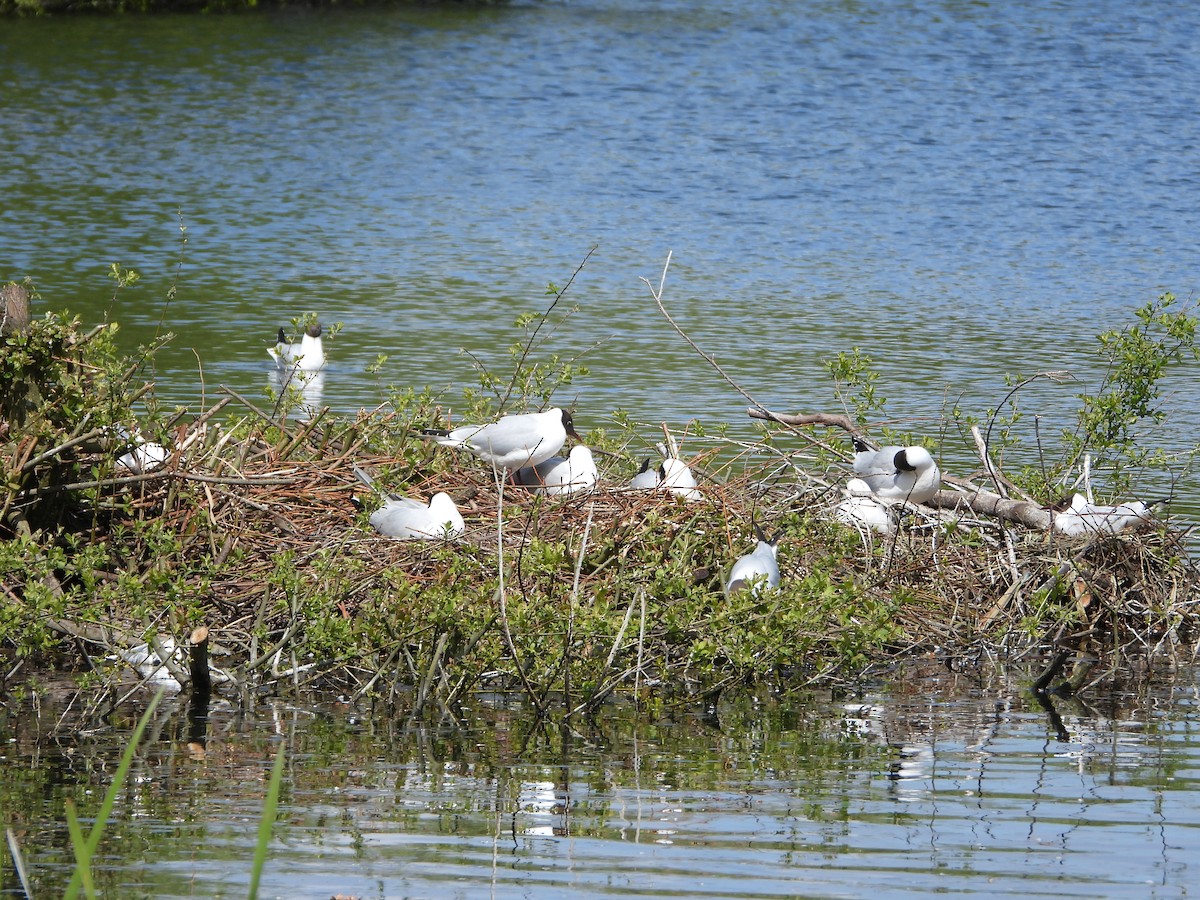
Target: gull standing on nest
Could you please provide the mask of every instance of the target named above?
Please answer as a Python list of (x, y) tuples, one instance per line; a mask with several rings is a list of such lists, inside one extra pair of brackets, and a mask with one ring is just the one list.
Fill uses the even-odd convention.
[(568, 436), (581, 440), (574, 428), (571, 413), (556, 407), (541, 413), (506, 415), (495, 422), (481, 425), (465, 425), (449, 430), (426, 429), (420, 435), (426, 439), (433, 440), (442, 446), (465, 449), (496, 469), (508, 473), (545, 462), (559, 452)]

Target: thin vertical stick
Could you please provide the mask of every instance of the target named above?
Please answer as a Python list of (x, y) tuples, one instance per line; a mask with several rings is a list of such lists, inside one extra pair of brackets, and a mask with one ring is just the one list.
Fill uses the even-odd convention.
[(498, 545), (498, 584), (497, 593), (502, 631), (519, 676), (528, 695), (538, 712), (539, 716), (544, 715), (545, 707), (538, 697), (522, 663), (513, 639), (508, 618), (504, 573), (503, 542), (503, 504), (506, 476), (493, 465), (493, 472), (498, 485), (497, 527)]
[(6, 836), (15, 867), (22, 887), (28, 900), (33, 900), (34, 897), (17, 839), (11, 828), (6, 828)]
[(643, 660), (646, 617), (646, 610), (645, 593), (644, 589), (639, 589), (639, 596), (641, 604), (640, 611), (640, 620), (637, 659), (637, 666), (635, 674), (635, 702), (640, 692), (640, 688)]
[(564, 639), (563, 660), (564, 695), (564, 705), (567, 710), (571, 708), (570, 650), (573, 639), (573, 629), (582, 567), (594, 514), (594, 502), (589, 502), (589, 512), (576, 561), (567, 626)]

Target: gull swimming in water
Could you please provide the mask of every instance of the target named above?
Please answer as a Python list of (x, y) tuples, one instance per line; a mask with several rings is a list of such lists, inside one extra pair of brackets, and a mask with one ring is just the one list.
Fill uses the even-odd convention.
[[(453, 500), (446, 492), (439, 492), (432, 497), (428, 504), (392, 493), (384, 494), (384, 504), (373, 512), (369, 519), (371, 525), (382, 535), (400, 540), (415, 540), (456, 537), (465, 530), (465, 521)], [(363, 483), (377, 490), (374, 480), (364, 471), (355, 467), (355, 474)]]
[(533, 466), (525, 466), (513, 474), (513, 483), (531, 488), (537, 494), (555, 495), (566, 494), (589, 489), (596, 485), (598, 473), (591, 450), (586, 445), (580, 444), (571, 449), (568, 457), (554, 456)]
[(562, 447), (568, 435), (581, 441), (574, 429), (571, 413), (556, 407), (541, 413), (505, 415), (495, 422), (482, 425), (463, 425), (448, 431), (428, 429), (421, 434), (443, 446), (465, 449), (497, 469), (512, 472), (525, 467), (536, 466), (554, 457)]
[(1089, 502), (1083, 495), (1075, 493), (1068, 509), (1054, 514), (1053, 527), (1057, 532), (1070, 536), (1081, 536), (1091, 534), (1105, 534), (1114, 535), (1149, 523), (1152, 518), (1152, 505), (1142, 501), (1133, 501), (1111, 506), (1102, 506)]
[(924, 503), (936, 494), (941, 485), (940, 471), (935, 460), (925, 448), (918, 446), (886, 446), (873, 451), (863, 442), (855, 439), (854, 444), (856, 452), (852, 470), (876, 498), (904, 500), (914, 503)]
[[(173, 676), (161, 657), (159, 651), (149, 643), (141, 643), (127, 650), (117, 650), (116, 657), (134, 668), (142, 679), (152, 683), (175, 689), (180, 689), (179, 681)], [(174, 639), (168, 636), (159, 636), (159, 648), (184, 668), (188, 668), (184, 653), (184, 648), (177, 645)]]
[(266, 350), (280, 369), (298, 369), (305, 372), (314, 372), (321, 369), (325, 365), (326, 359), (321, 338), (322, 330), (319, 323), (313, 322), (307, 326), (299, 343), (290, 342), (283, 328), (279, 329), (276, 345)]
[(758, 537), (757, 545), (753, 551), (740, 557), (733, 565), (726, 588), (726, 593), (731, 594), (744, 589), (748, 589), (755, 594), (764, 589), (777, 588), (780, 583), (780, 576), (777, 560), (777, 540), (767, 540), (762, 531), (755, 526)]

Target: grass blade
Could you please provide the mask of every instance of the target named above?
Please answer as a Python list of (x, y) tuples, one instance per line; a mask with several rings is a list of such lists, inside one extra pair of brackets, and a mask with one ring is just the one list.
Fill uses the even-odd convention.
[(106, 793), (89, 835), (84, 838), (72, 805), (68, 804), (68, 825), (77, 863), (72, 879), (64, 895), (64, 900), (74, 900), (82, 886), (88, 897), (94, 897), (95, 893), (91, 878), (90, 864), (100, 840), (117, 795), (123, 786), (142, 735), (164, 693), (161, 689), (151, 700), (133, 732), (114, 777)]
[(16, 871), (27, 900), (35, 900), (16, 836), (11, 828), (6, 828), (6, 836), (10, 851)]
[(282, 780), (284, 758), (284, 748), (282, 744), (278, 749), (273, 767), (258, 831), (258, 837), (248, 897), (252, 900), (256, 900), (263, 869), (265, 865), (268, 848), (275, 820)]
[(73, 801), (68, 798), (65, 802), (65, 811), (70, 839), (76, 860), (76, 873), (79, 874), (83, 891), (89, 900), (95, 900), (96, 896), (90, 865), (92, 856), (88, 841), (84, 838)]

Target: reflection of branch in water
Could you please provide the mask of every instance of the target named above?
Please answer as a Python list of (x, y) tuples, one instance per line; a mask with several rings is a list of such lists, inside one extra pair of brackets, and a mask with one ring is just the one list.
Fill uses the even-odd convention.
[(1085, 679), (1097, 662), (1096, 656), (1086, 655), (1074, 665), (1071, 676), (1060, 681), (1056, 684), (1051, 685), (1062, 673), (1067, 659), (1072, 655), (1069, 651), (1063, 650), (1057, 653), (1032, 687), (1032, 693), (1039, 704), (1048, 714), (1058, 740), (1065, 742), (1071, 738), (1053, 701), (1054, 697), (1073, 699), (1079, 706), (1088, 709), (1086, 705), (1077, 695)]
[(1033, 694), (1038, 703), (1046, 712), (1055, 731), (1057, 740), (1064, 743), (1070, 741), (1070, 735), (1061, 717), (1055, 708), (1049, 696), (1045, 692), (1034, 689)]

